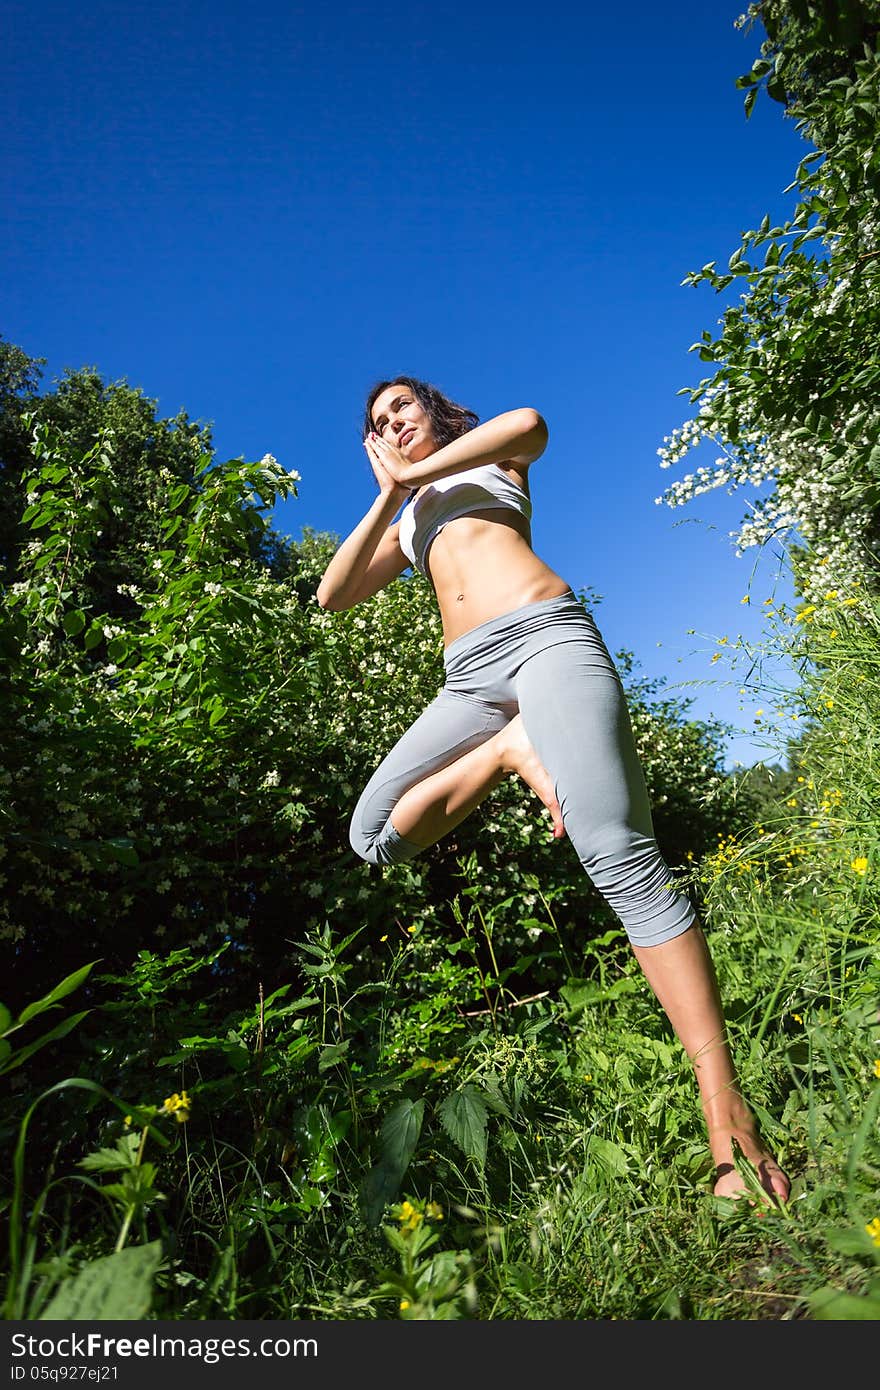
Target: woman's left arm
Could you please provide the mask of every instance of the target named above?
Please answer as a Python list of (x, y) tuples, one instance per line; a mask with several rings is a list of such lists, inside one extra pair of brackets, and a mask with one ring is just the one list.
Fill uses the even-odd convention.
[(439, 479), (480, 465), (510, 463), (521, 469), (527, 467), (543, 453), (548, 440), (548, 428), (542, 416), (532, 408), (521, 408), (502, 413), (481, 424), (419, 461), (410, 463), (396, 446), (373, 432), (365, 440), (366, 447), (398, 483), (410, 489), (415, 489)]

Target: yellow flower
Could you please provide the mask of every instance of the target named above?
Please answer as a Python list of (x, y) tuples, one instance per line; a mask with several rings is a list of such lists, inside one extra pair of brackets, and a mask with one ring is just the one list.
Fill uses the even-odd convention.
[(385, 943), (388, 939), (388, 935), (387, 933), (380, 937), (380, 943)]
[(399, 1206), (398, 1211), (397, 1218), (402, 1229), (415, 1230), (424, 1218), (423, 1213), (415, 1208), (407, 1199)]
[(443, 1208), (437, 1202), (431, 1201), (427, 1203), (426, 1213), (430, 1218), (438, 1221), (443, 1219), (444, 1215)]
[(851, 867), (858, 875), (865, 875), (868, 868), (868, 859), (863, 856), (859, 856), (851, 861)]
[(825, 594), (825, 600), (832, 600), (838, 597), (838, 590), (831, 590)]
[(181, 1093), (175, 1093), (163, 1101), (162, 1111), (167, 1114), (173, 1114), (178, 1123), (184, 1123), (189, 1119), (191, 1111), (191, 1104), (188, 1094), (185, 1090)]
[(713, 664), (719, 660), (721, 654), (716, 652), (711, 659), (711, 664)]
[(126, 1128), (130, 1127), (132, 1120), (132, 1116), (129, 1114), (124, 1117), (123, 1123)]
[(741, 604), (746, 605), (750, 605), (750, 597), (747, 593), (740, 601)]
[(797, 1013), (793, 1013), (792, 1017), (793, 1017), (795, 1021), (799, 1024), (803, 1024), (803, 1019), (801, 1015)]
[(418, 929), (416, 925), (412, 925), (407, 928), (407, 932), (410, 934), (415, 934)]
[(875, 1059), (874, 1066), (874, 1075), (880, 1080), (880, 1058), (877, 1059)]
[(802, 609), (796, 616), (799, 621), (804, 622), (808, 622), (812, 620), (812, 616), (816, 610), (816, 605), (811, 604)]
[(406, 1299), (401, 1300), (399, 1305), (400, 1311), (406, 1311), (410, 1306), (410, 1300)]
[(865, 1232), (869, 1235), (876, 1246), (880, 1247), (880, 1218), (875, 1218), (865, 1226)]

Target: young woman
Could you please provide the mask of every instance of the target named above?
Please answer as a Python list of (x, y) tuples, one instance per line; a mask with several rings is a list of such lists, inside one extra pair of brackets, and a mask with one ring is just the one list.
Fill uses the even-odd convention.
[(654, 835), (648, 792), (636, 750), (621, 680), (594, 621), (564, 580), (531, 550), (529, 469), (547, 447), (548, 427), (534, 408), (512, 409), (485, 422), (420, 379), (404, 376), (376, 384), (365, 403), (364, 444), (379, 490), (373, 505), (335, 553), (317, 590), (321, 607), (345, 610), (373, 595), (413, 564), (430, 579), (442, 618), (446, 680), (441, 691), (385, 758), (364, 790), (351, 821), (351, 846), (370, 863), (385, 864), (411, 859), (458, 825), (502, 779), (515, 772), (535, 791), (547, 809), (555, 838), (568, 837), (589, 877), (622, 922), (641, 968), (695, 1069), (715, 1170), (714, 1192), (719, 1196), (742, 1196), (745, 1182), (735, 1165), (735, 1143), (754, 1166), (769, 1197), (787, 1201), (790, 1182), (764, 1143), (738, 1083), (726, 1035), (717, 981), (703, 932), (688, 898), (674, 889)]

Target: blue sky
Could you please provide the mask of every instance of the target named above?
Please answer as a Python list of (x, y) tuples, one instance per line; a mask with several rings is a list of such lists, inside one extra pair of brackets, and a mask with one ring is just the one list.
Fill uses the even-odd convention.
[(743, 497), (712, 494), (676, 511), (654, 502), (674, 475), (660, 470), (657, 448), (688, 411), (678, 391), (703, 375), (688, 347), (719, 318), (723, 303), (709, 290), (682, 287), (687, 271), (730, 256), (742, 231), (792, 208), (785, 190), (806, 147), (779, 107), (762, 96), (748, 121), (735, 80), (757, 55), (762, 33), (737, 31), (738, 0), (566, 4), (338, 3), (126, 3), (5, 0), (2, 35), (7, 57), (0, 107), (5, 134), (0, 187), (0, 334), (46, 362), (46, 381), (84, 364), (143, 389), (169, 417), (182, 409), (211, 426), (219, 458), (271, 454), (302, 475), (298, 499), (277, 510), (275, 525), (296, 537), (304, 525), (345, 535), (371, 503), (375, 488), (358, 433), (363, 397), (374, 381), (403, 371), (429, 379), (484, 417), (522, 404), (539, 408), (550, 425), (550, 446), (532, 470), (534, 548), (574, 586), (602, 595), (595, 614), (611, 651), (634, 651), (641, 675), (666, 678), (666, 694), (693, 697), (692, 717), (721, 717), (739, 730), (726, 743), (727, 766), (778, 756), (754, 732), (755, 699), (740, 697), (741, 672), (711, 661), (719, 637), (758, 639), (764, 598), (791, 598), (775, 555), (736, 557), (729, 536), (745, 510)]

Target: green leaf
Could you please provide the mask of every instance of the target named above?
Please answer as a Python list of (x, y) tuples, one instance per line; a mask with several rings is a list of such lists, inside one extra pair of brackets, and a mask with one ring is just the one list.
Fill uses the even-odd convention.
[(578, 1015), (588, 1006), (608, 1001), (620, 996), (637, 992), (640, 987), (638, 981), (624, 977), (607, 986), (588, 980), (572, 978), (559, 990), (568, 1007), (572, 1018)]
[(80, 986), (98, 961), (95, 960), (68, 975), (45, 996), (24, 1008), (18, 1017), (16, 1027), (21, 1027), (34, 1017), (55, 1005), (58, 1001), (71, 993)]
[(825, 1237), (830, 1248), (847, 1255), (870, 1256), (874, 1253), (874, 1242), (865, 1230), (846, 1229), (832, 1230)]
[(76, 610), (66, 613), (61, 624), (68, 636), (75, 636), (81, 632), (85, 626), (86, 621), (85, 616), (82, 611)]
[(217, 698), (213, 704), (209, 718), (209, 727), (214, 727), (224, 718), (227, 712), (226, 706)]
[(381, 1155), (378, 1163), (370, 1170), (361, 1184), (359, 1195), (362, 1212), (367, 1223), (374, 1226), (379, 1224), (386, 1205), (394, 1199), (413, 1155), (421, 1129), (424, 1113), (424, 1099), (415, 1101), (403, 1100), (386, 1116), (380, 1131)]
[(401, 1101), (384, 1119), (380, 1133), (384, 1159), (405, 1171), (415, 1150), (422, 1125), (424, 1113), (424, 1100), (420, 1099), (414, 1102), (409, 1100)]
[(594, 1135), (591, 1139), (589, 1145), (589, 1159), (592, 1167), (600, 1174), (607, 1177), (614, 1177), (625, 1176), (630, 1170), (629, 1160), (622, 1148), (610, 1140)]
[(108, 644), (107, 653), (109, 660), (117, 664), (122, 661), (128, 655), (129, 647), (129, 642), (127, 637), (123, 635), (115, 636)]
[(350, 1039), (345, 1039), (342, 1043), (327, 1045), (321, 1049), (318, 1060), (318, 1072), (322, 1073), (342, 1060), (347, 1052), (350, 1044)]
[(142, 1320), (147, 1316), (151, 1304), (153, 1280), (162, 1258), (161, 1241), (154, 1241), (147, 1245), (128, 1248), (98, 1259), (85, 1266), (72, 1278), (65, 1281), (40, 1316), (40, 1320), (75, 1321)]
[(139, 865), (139, 856), (130, 840), (118, 837), (104, 842), (115, 860), (132, 867)]
[(4, 1035), (8, 1027), (12, 1020), (12, 1016), (10, 1010), (4, 1004), (0, 1003), (0, 1036)]
[(880, 1320), (880, 1296), (860, 1296), (841, 1292), (831, 1287), (826, 1287), (809, 1295), (808, 1300), (813, 1318), (817, 1320)]
[(48, 1032), (36, 1040), (13, 1052), (10, 1044), (11, 1059), (7, 1060), (0, 1058), (0, 1072), (4, 1073), (15, 1069), (36, 1052), (51, 1042), (68, 1035), (91, 1010), (85, 1010), (69, 1016)]
[(94, 624), (86, 633), (84, 640), (84, 646), (87, 651), (93, 649), (100, 644), (104, 637), (104, 630), (102, 625), (98, 624)]
[(485, 1164), (487, 1141), (486, 1137), (488, 1110), (480, 1091), (474, 1085), (466, 1084), (460, 1090), (453, 1092), (444, 1099), (439, 1108), (439, 1116), (444, 1130), (468, 1158), (473, 1159), (481, 1169)]
[(89, 1171), (117, 1171), (133, 1168), (137, 1162), (137, 1153), (140, 1141), (138, 1133), (130, 1133), (120, 1137), (112, 1149), (103, 1147), (87, 1155), (79, 1161), (77, 1166)]

